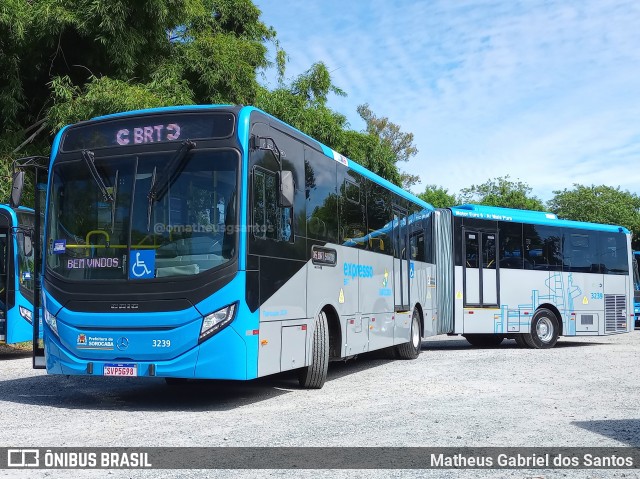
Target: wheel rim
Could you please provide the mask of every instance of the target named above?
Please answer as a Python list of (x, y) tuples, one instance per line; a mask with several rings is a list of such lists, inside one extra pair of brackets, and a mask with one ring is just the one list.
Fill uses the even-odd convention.
[(414, 314), (412, 322), (412, 343), (413, 345), (416, 350), (419, 348), (420, 338), (419, 323), (416, 315)]
[(543, 317), (538, 320), (536, 327), (536, 332), (538, 337), (541, 341), (545, 343), (549, 343), (553, 337), (554, 333), (554, 328), (552, 323), (550, 319), (546, 317)]

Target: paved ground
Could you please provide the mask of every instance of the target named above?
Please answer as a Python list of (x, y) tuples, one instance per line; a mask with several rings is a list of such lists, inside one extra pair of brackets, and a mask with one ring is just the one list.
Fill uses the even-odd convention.
[[(221, 381), (193, 383), (181, 388), (170, 388), (160, 379), (128, 379), (46, 376), (43, 372), (30, 369), (30, 354), (4, 347), (0, 351), (0, 415), (4, 432), (0, 434), (0, 446), (97, 446), (473, 446), (640, 446), (640, 409), (638, 405), (640, 386), (640, 330), (629, 334), (612, 337), (561, 339), (555, 349), (545, 351), (519, 349), (512, 340), (493, 350), (473, 348), (461, 337), (441, 337), (423, 342), (423, 354), (415, 361), (386, 360), (367, 357), (330, 365), (328, 382), (321, 391), (298, 390), (294, 374), (284, 374), (247, 383)], [(206, 474), (217, 477), (448, 477), (455, 476), (474, 477), (636, 477), (635, 471), (451, 470), (411, 471), (172, 471), (39, 471), (41, 477), (201, 477)], [(7, 477), (35, 477), (35, 472), (0, 471)]]

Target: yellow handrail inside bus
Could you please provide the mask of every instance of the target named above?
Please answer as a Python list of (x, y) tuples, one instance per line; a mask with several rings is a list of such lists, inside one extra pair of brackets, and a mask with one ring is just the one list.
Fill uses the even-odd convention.
[(87, 233), (86, 237), (86, 241), (87, 245), (90, 245), (90, 237), (95, 234), (100, 234), (105, 236), (106, 238), (107, 243), (109, 243), (110, 238), (108, 233), (106, 231), (100, 230), (92, 230)]

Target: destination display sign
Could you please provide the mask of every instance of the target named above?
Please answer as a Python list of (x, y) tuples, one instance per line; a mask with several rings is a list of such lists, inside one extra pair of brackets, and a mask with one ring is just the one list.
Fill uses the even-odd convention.
[(145, 144), (181, 141), (188, 139), (222, 139), (230, 137), (234, 131), (234, 115), (228, 112), (151, 115), (118, 119), (71, 127), (65, 134), (62, 140), (62, 151), (68, 152), (86, 149), (90, 150), (107, 147), (124, 147)]
[(314, 265), (325, 266), (335, 266), (337, 263), (337, 253), (335, 249), (327, 248), (314, 245), (312, 248), (312, 262)]

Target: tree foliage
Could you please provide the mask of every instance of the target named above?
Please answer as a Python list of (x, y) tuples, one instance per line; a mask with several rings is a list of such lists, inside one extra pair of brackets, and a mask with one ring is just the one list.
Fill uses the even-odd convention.
[(531, 195), (532, 190), (529, 185), (521, 181), (511, 181), (508, 176), (487, 180), (485, 183), (464, 188), (460, 192), (459, 199), (461, 203), (471, 203), (510, 208), (541, 211), (546, 209), (543, 203), (537, 196)]
[[(380, 144), (391, 154), (388, 158), (398, 170), (397, 164), (400, 161), (406, 162), (419, 152), (413, 143), (414, 137), (412, 133), (403, 133), (400, 126), (392, 122), (386, 117), (377, 117), (370, 109), (368, 104), (357, 106), (357, 110), (362, 119), (366, 122), (366, 130), (369, 135), (379, 139)], [(420, 181), (418, 176), (397, 170), (400, 178), (395, 182), (399, 183), (403, 188), (408, 189)]]
[[(365, 104), (357, 110), (367, 123), (367, 131), (357, 132), (350, 129), (345, 116), (327, 107), (329, 96), (346, 94), (333, 83), (325, 64), (315, 63), (303, 74), (287, 83), (284, 76), (287, 57), (277, 42), (275, 31), (260, 20), (260, 11), (251, 0), (150, 0), (143, 2), (119, 0), (79, 0), (72, 2), (57, 0), (6, 0), (0, 3), (0, 129), (0, 175), (8, 176), (12, 158), (34, 154), (47, 154), (53, 133), (64, 125), (115, 112), (172, 105), (223, 103), (228, 104), (254, 104), (399, 185), (417, 182), (417, 177), (399, 172), (395, 164), (416, 154), (412, 135), (404, 132), (387, 118), (376, 116)], [(260, 73), (273, 64), (267, 59), (268, 43), (275, 45), (275, 65), (280, 80), (273, 91), (262, 87), (258, 81)], [(0, 183), (0, 195), (8, 196), (8, 180)]]
[(305, 72), (287, 84), (281, 77), (278, 87), (273, 90), (262, 89), (255, 100), (257, 106), (353, 160), (397, 185), (401, 185), (402, 177), (396, 165), (407, 144), (393, 143), (390, 136), (391, 127), (399, 129), (385, 118), (379, 129), (374, 129), (373, 124), (379, 121), (367, 108), (367, 117), (374, 123), (364, 132), (359, 132), (349, 129), (349, 125), (345, 116), (332, 110), (327, 106), (329, 94), (346, 95), (341, 89), (333, 84), (330, 73), (324, 63), (320, 62), (314, 64)]
[(425, 191), (418, 195), (421, 199), (430, 204), (436, 208), (447, 208), (458, 204), (458, 201), (455, 195), (449, 193), (447, 189), (434, 184), (430, 184), (425, 187)]
[(562, 218), (573, 220), (618, 225), (623, 226), (634, 232), (633, 249), (640, 249), (640, 197), (628, 191), (622, 191), (619, 187), (615, 188), (603, 185), (597, 186), (593, 185), (589, 186), (574, 184), (571, 190), (567, 189), (554, 191), (554, 196), (548, 203), (550, 210)]
[[(258, 71), (268, 66), (267, 43), (275, 39), (275, 31), (260, 21), (260, 10), (249, 0), (150, 0), (143, 2), (120, 0), (79, 0), (75, 2), (56, 0), (4, 0), (0, 5), (0, 123), (0, 162), (4, 175), (9, 171), (11, 160), (17, 156), (48, 153), (52, 132), (66, 124), (117, 111), (171, 105), (201, 103), (253, 103), (259, 90)], [(1, 194), (6, 198), (8, 182), (2, 182)], [(13, 151), (26, 140), (34, 140), (19, 151)]]

